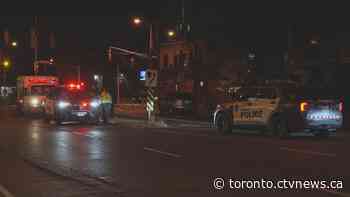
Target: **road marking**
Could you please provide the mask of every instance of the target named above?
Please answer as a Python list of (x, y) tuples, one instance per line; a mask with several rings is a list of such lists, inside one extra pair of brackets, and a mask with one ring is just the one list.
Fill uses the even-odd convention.
[(14, 195), (13, 195), (5, 188), (1, 185), (0, 186), (0, 194), (2, 194), (6, 197), (14, 197)]
[(182, 156), (178, 154), (172, 153), (167, 152), (158, 150), (153, 148), (148, 147), (144, 147), (144, 150), (153, 152), (169, 156), (177, 158), (183, 157)]
[(202, 137), (209, 137), (212, 135), (204, 134), (198, 134), (191, 132), (192, 133), (184, 132), (179, 132), (167, 130), (150, 130), (150, 132), (155, 133), (160, 133), (171, 134), (178, 135), (187, 136)]
[(350, 197), (350, 194), (348, 193), (334, 191), (326, 189), (324, 189), (322, 190), (328, 193), (343, 197)]
[(284, 150), (287, 151), (300, 153), (314, 155), (323, 156), (332, 157), (336, 157), (336, 154), (330, 153), (326, 153), (311, 151), (302, 150), (296, 149), (285, 147), (281, 147), (280, 150)]

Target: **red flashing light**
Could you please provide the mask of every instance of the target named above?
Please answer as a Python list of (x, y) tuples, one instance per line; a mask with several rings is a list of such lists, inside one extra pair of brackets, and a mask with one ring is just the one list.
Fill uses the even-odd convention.
[(67, 87), (72, 90), (75, 89), (73, 90), (78, 90), (82, 89), (85, 85), (82, 81), (80, 84), (72, 83), (68, 84)]
[(309, 104), (306, 102), (302, 102), (300, 105), (300, 111), (303, 112), (307, 111), (308, 109)]
[(83, 102), (82, 105), (83, 107), (87, 107), (88, 105), (88, 103), (87, 102)]

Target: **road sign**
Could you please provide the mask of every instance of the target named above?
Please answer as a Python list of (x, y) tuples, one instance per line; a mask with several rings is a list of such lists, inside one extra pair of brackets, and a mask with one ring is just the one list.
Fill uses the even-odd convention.
[(147, 69), (146, 71), (146, 75), (145, 86), (148, 87), (156, 87), (157, 85), (157, 81), (158, 75), (157, 70), (151, 69)]
[(140, 70), (139, 73), (139, 80), (144, 81), (146, 80), (146, 70)]

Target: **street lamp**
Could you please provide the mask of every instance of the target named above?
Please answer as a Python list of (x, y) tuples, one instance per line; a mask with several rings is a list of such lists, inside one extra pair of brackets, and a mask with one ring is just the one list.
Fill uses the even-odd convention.
[(139, 25), (142, 21), (139, 17), (135, 17), (133, 20), (133, 23), (137, 25)]
[(173, 30), (169, 30), (167, 33), (168, 36), (170, 37), (174, 37), (175, 36), (175, 32)]
[(10, 66), (10, 62), (8, 60), (4, 60), (3, 64), (4, 68), (8, 68)]
[(11, 44), (12, 47), (17, 47), (18, 43), (15, 41), (14, 40)]
[(134, 24), (138, 26), (142, 23), (148, 24), (147, 25), (149, 29), (149, 35), (148, 39), (149, 38), (148, 42), (149, 48), (148, 54), (151, 58), (153, 49), (154, 46), (153, 39), (153, 23), (150, 21), (143, 22), (143, 20), (139, 17), (134, 17), (133, 20), (132, 20)]
[(10, 66), (10, 61), (8, 60), (4, 60), (2, 64), (3, 64), (3, 83), (5, 86), (7, 75), (6, 77), (7, 74), (7, 72), (6, 74), (7, 70)]

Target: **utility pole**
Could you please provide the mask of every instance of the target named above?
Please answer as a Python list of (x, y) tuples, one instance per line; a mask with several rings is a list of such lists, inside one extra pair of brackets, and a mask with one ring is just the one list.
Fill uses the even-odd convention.
[[(119, 77), (120, 73), (119, 64), (116, 64), (116, 75), (118, 76), (114, 77), (114, 70), (113, 73), (112, 78), (113, 84), (116, 84), (117, 85), (116, 90), (117, 91), (113, 94), (117, 94), (115, 96), (116, 100), (116, 104), (120, 104), (120, 84)], [(112, 65), (112, 49), (117, 50), (119, 50), (119, 48), (114, 47), (110, 46), (108, 49), (108, 60), (111, 65)], [(113, 85), (113, 89), (115, 89), (115, 85)]]
[(79, 86), (81, 82), (81, 78), (80, 75), (81, 77), (80, 72), (80, 66), (79, 64), (77, 68), (78, 72), (78, 82)]
[(34, 75), (37, 75), (39, 65), (37, 64), (38, 60), (38, 29), (37, 20), (37, 16), (34, 16), (34, 26), (31, 31), (31, 48), (35, 49), (34, 50), (34, 60), (33, 67)]
[(117, 78), (116, 76), (117, 84), (117, 93), (116, 100), (116, 104), (120, 104), (120, 78), (119, 80), (120, 73), (119, 64), (116, 65), (117, 69)]
[(288, 76), (290, 55), (289, 53), (292, 46), (292, 26), (290, 23), (287, 28), (287, 49), (284, 55), (284, 59), (285, 67), (283, 70), (284, 74)]
[(35, 39), (36, 37), (35, 43), (36, 41), (35, 46), (34, 52), (35, 58), (34, 56), (34, 61), (37, 62), (38, 56), (38, 40), (37, 40), (38, 38), (37, 33), (38, 35), (37, 31), (38, 33), (37, 20), (37, 16), (35, 16), (34, 21), (34, 25), (36, 29), (35, 30)]

